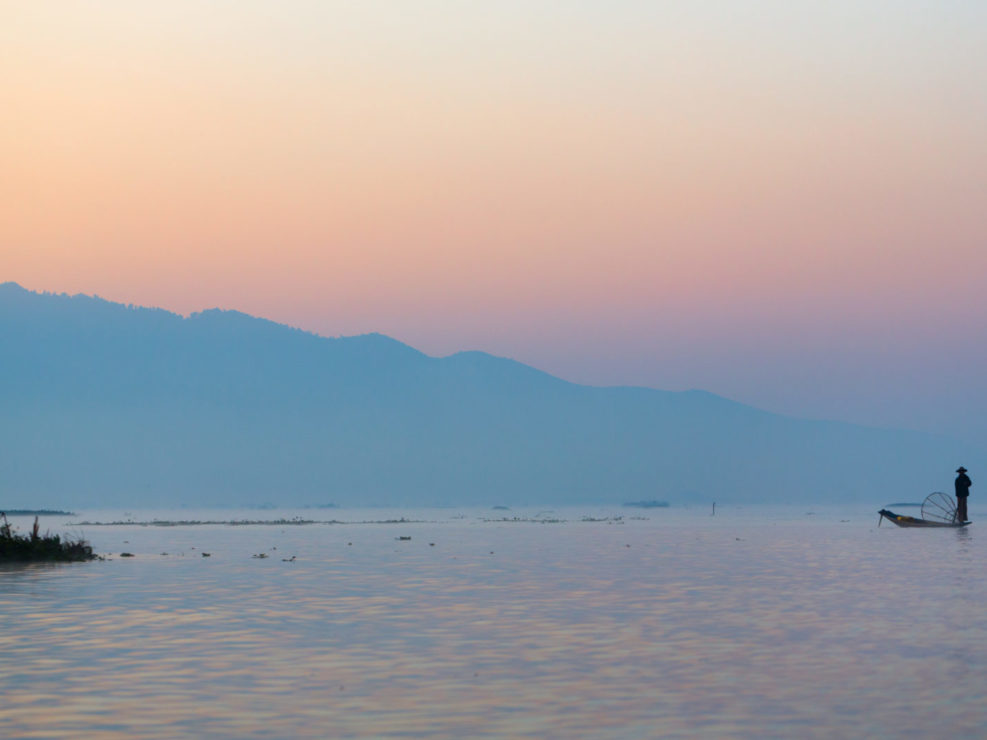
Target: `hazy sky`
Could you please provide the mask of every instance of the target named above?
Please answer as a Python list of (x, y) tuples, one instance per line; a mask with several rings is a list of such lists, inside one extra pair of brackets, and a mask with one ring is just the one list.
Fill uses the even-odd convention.
[(590, 2), (314, 1), (0, 2), (0, 277), (39, 290), (96, 293), (108, 298), (187, 312), (213, 306), (236, 308), (329, 335), (381, 331), (435, 355), (479, 347), (584, 383), (706, 389), (773, 410), (881, 424), (957, 430), (987, 442), (987, 293), (987, 4), (981, 0)]

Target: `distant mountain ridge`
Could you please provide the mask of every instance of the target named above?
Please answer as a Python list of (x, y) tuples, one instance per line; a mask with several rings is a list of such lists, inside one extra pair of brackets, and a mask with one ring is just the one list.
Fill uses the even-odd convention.
[(700, 391), (670, 392), (631, 387), (597, 388), (570, 383), (514, 361), (472, 351), (437, 359), (381, 334), (327, 338), (234, 311), (208, 310), (185, 317), (159, 309), (129, 307), (93, 297), (39, 294), (5, 282), (0, 288), (0, 499), (13, 505), (106, 506), (286, 504), (440, 504), (606, 503), (658, 499), (675, 503), (721, 501), (885, 501), (914, 498), (948, 485), (952, 468), (984, 459), (983, 452), (949, 439), (923, 434), (777, 416)]

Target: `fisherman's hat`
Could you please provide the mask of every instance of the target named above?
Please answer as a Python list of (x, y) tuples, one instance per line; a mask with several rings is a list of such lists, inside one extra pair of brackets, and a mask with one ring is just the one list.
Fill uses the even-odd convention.
[(957, 473), (963, 473), (967, 472), (967, 469), (966, 468), (961, 466), (961, 467), (956, 470)]

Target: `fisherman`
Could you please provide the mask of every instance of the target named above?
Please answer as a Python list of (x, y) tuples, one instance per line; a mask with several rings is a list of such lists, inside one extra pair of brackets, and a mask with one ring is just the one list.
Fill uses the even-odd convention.
[(956, 471), (958, 474), (955, 480), (955, 494), (957, 501), (957, 521), (962, 522), (967, 521), (967, 499), (969, 495), (969, 489), (972, 484), (971, 480), (966, 474), (967, 470), (961, 466)]

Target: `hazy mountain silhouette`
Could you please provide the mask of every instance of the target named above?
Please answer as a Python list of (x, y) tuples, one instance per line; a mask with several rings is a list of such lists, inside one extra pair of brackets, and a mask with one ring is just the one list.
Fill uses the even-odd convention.
[(972, 469), (985, 455), (953, 440), (924, 434), (780, 417), (700, 391), (677, 393), (630, 387), (602, 388), (574, 385), (519, 363), (474, 351), (436, 359), (381, 334), (328, 339), (233, 311), (208, 310), (187, 318), (161, 310), (124, 306), (92, 297), (38, 294), (6, 282), (0, 290), (0, 502), (67, 506), (203, 504), (451, 504), (609, 502), (655, 498), (681, 502), (862, 500), (880, 504), (949, 488), (952, 470), (961, 462)]

